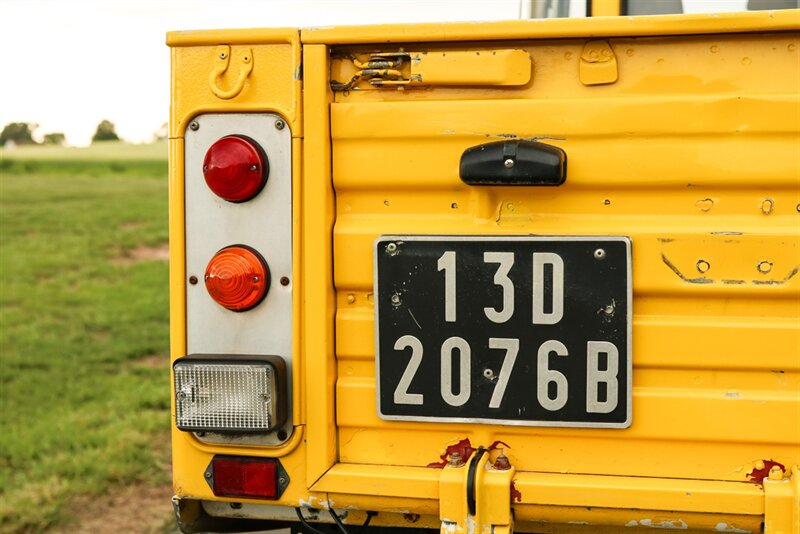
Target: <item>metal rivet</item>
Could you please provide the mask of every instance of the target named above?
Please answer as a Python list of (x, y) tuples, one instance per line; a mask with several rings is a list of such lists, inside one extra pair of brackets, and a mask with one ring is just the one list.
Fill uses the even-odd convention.
[(397, 245), (394, 243), (390, 243), (386, 245), (386, 250), (389, 254), (393, 254), (396, 253), (397, 249)]
[(280, 477), (279, 480), (279, 484), (283, 486), (284, 485), (286, 485), (287, 481), (285, 477)]
[(769, 273), (772, 269), (773, 263), (766, 260), (763, 261), (762, 261), (757, 265), (757, 269), (760, 273), (765, 274)]
[(280, 130), (284, 129), (285, 125), (285, 123), (283, 120), (279, 119), (275, 121), (275, 125), (276, 129)]
[(609, 205), (611, 204), (611, 200), (609, 199), (605, 199), (603, 202), (604, 205)]
[(504, 161), (504, 164), (505, 168), (509, 169), (513, 168), (515, 163), (514, 160), (509, 158)]
[(347, 295), (346, 300), (348, 304), (352, 304), (355, 303), (356, 299), (356, 296), (353, 294), (351, 293)]
[(284, 276), (280, 278), (280, 284), (284, 286), (285, 286), (289, 285), (290, 281), (290, 280), (288, 277)]
[(697, 261), (696, 266), (697, 270), (701, 273), (705, 273), (706, 272), (710, 269), (710, 264), (705, 260), (701, 259)]
[[(205, 472), (204, 476), (206, 477), (204, 478), (210, 479), (212, 477), (212, 473), (210, 472)], [(199, 436), (199, 433), (198, 434)]]
[(398, 293), (394, 293), (391, 297), (391, 301), (394, 306), (399, 306), (401, 303), (401, 298), (399, 294)]
[(606, 253), (604, 249), (600, 248), (599, 248), (594, 251), (594, 258), (598, 260), (602, 260), (606, 258)]
[(189, 126), (189, 128), (193, 131), (197, 131), (199, 128), (200, 127), (198, 122), (196, 121), (192, 121)]
[(189, 283), (192, 285), (196, 285), (198, 282), (198, 278), (195, 276), (193, 275), (189, 277)]
[(227, 56), (227, 54), (223, 52), (224, 53), (221, 53), (219, 57), (221, 58), (219, 59), (225, 59)]
[(774, 201), (771, 199), (767, 198), (762, 201), (761, 206), (761, 210), (763, 214), (768, 215), (774, 210)]

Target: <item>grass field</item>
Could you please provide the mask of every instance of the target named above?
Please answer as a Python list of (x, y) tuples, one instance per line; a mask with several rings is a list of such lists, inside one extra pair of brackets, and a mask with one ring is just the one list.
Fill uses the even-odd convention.
[(167, 484), (169, 410), (167, 262), (162, 259), (167, 237), (167, 181), (166, 144), (135, 146), (111, 143), (88, 149), (23, 148), (0, 153), (0, 430), (0, 533), (44, 532), (55, 525), (69, 523), (76, 501), (132, 484)]

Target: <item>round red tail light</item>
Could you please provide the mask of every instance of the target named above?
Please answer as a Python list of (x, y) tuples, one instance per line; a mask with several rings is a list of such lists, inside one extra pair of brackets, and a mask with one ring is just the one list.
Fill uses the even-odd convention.
[(260, 146), (253, 140), (243, 136), (231, 135), (218, 139), (208, 150), (203, 161), (203, 174), (208, 187), (217, 195), (225, 200), (237, 203), (249, 200), (256, 196), (264, 186), (267, 180), (269, 172), (269, 165), (266, 155)]
[(244, 311), (252, 308), (261, 302), (269, 288), (270, 281), (268, 268), (264, 259), (256, 252), (248, 247), (242, 246), (229, 246), (217, 252), (208, 264), (205, 273), (205, 285), (211, 297), (220, 305), (230, 310), (237, 311)]

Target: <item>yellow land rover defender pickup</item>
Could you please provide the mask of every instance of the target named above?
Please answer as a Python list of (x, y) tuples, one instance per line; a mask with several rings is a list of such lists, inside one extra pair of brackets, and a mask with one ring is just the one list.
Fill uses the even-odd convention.
[(592, 18), (479, 23), (187, 32), (171, 33), (170, 191), (172, 408), (175, 509), (182, 532), (262, 530), (283, 527), (308, 534), (355, 534), (388, 529), (438, 529), (444, 534), (562, 533), (681, 529), (692, 531), (799, 533), (800, 521), (800, 9), (730, 13), (629, 16), (648, 3), (594, 1)]

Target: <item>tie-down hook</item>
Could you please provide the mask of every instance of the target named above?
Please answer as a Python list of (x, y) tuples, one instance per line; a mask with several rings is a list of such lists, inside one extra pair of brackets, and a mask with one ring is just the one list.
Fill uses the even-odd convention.
[(222, 89), (219, 84), (219, 80), (229, 67), (231, 51), (229, 45), (221, 45), (215, 48), (214, 66), (209, 76), (209, 83), (211, 91), (220, 99), (230, 99), (235, 97), (240, 94), (244, 86), (245, 81), (251, 72), (253, 67), (253, 56), (252, 49), (248, 48), (239, 49), (236, 53), (237, 61), (240, 65), (238, 76), (235, 82), (231, 88), (227, 90)]

